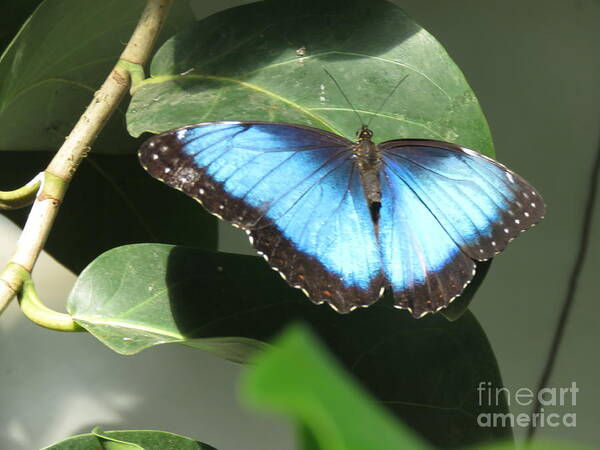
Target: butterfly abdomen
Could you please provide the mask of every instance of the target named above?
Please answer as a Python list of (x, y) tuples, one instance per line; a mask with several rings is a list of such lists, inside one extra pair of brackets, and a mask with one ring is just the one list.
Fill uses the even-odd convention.
[(379, 212), (381, 205), (381, 187), (380, 176), (382, 164), (381, 154), (376, 144), (372, 142), (369, 137), (362, 137), (354, 147), (353, 152), (353, 157), (360, 172), (361, 180), (374, 224), (377, 225), (379, 218)]

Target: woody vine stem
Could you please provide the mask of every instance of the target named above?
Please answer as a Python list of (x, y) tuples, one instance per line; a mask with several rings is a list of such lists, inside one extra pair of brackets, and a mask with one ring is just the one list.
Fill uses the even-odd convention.
[[(0, 209), (9, 209), (25, 207), (33, 203), (31, 210), (13, 255), (0, 275), (0, 314), (8, 306), (13, 297), (27, 291), (29, 308), (23, 308), (25, 312), (31, 311), (34, 316), (27, 315), (41, 325), (65, 331), (78, 331), (79, 327), (66, 315), (55, 313), (44, 308), (39, 301), (33, 289), (30, 276), (37, 259), (43, 248), (69, 184), (79, 164), (89, 151), (92, 144), (132, 84), (143, 77), (143, 66), (149, 58), (150, 54), (173, 0), (147, 0), (146, 6), (132, 35), (117, 63), (93, 98), (67, 138), (46, 169), (25, 186), (14, 191), (6, 192), (0, 191)], [(39, 320), (35, 319), (35, 310), (41, 313)]]

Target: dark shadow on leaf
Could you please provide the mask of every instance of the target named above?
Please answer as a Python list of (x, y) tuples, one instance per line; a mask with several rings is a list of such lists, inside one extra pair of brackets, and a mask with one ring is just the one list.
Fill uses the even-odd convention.
[[(321, 1), (315, 0), (296, 0), (288, 1), (270, 0), (232, 8), (213, 15), (194, 24), (174, 37), (174, 55), (172, 73), (184, 73), (193, 68), (193, 74), (228, 77), (244, 79), (255, 70), (263, 69), (284, 54), (295, 55), (296, 50), (303, 48), (306, 56), (329, 54), (330, 60), (352, 60), (367, 56), (379, 55), (400, 44), (422, 29), (417, 24), (407, 18), (398, 7), (384, 0), (368, 2), (348, 0)], [(399, 27), (399, 17), (404, 19)]]
[[(195, 201), (149, 177), (141, 167), (135, 155), (93, 155), (83, 160), (68, 190), (45, 248), (51, 255), (73, 272), (78, 273), (101, 253), (117, 246), (132, 243), (156, 241), (207, 248), (217, 248), (217, 226), (216, 219), (204, 211)], [(26, 183), (37, 173), (45, 168), (51, 157), (47, 152), (0, 152), (0, 178), (2, 182), (2, 190), (14, 189)], [(27, 219), (29, 208), (0, 212), (22, 228)]]
[(35, 9), (42, 0), (4, 0), (0, 4), (0, 54), (2, 54), (8, 45), (17, 33), (22, 25)]
[(441, 314), (449, 320), (453, 321), (458, 319), (464, 314), (474, 297), (481, 284), (485, 278), (488, 272), (492, 262), (491, 258), (490, 260), (482, 262), (476, 262), (476, 273), (473, 279), (465, 289), (462, 294), (451, 303), (448, 307), (441, 311)]
[(477, 414), (492, 412), (506, 413), (508, 409), (504, 399), (497, 405), (478, 405), (478, 383), (490, 381), (496, 387), (502, 387), (500, 375), (492, 350), (483, 331), (472, 314), (468, 311), (452, 323), (438, 313), (416, 321), (407, 312), (394, 309), (388, 296), (369, 308), (355, 311), (347, 315), (339, 315), (326, 306), (315, 306), (299, 291), (289, 287), (258, 257), (208, 252), (177, 247), (171, 251), (168, 264), (167, 281), (172, 311), (181, 333), (191, 338), (237, 336), (268, 341), (291, 322), (300, 320), (309, 323), (354, 376), (384, 405), (405, 422), (417, 430), (432, 443), (443, 448), (450, 448), (510, 437), (510, 429), (484, 428), (477, 426)]

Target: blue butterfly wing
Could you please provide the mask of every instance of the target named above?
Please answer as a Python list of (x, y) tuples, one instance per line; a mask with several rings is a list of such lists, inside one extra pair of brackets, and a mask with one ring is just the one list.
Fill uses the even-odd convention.
[(388, 283), (392, 288), (395, 306), (408, 310), (416, 317), (442, 309), (455, 297), (460, 294), (475, 274), (475, 262), (467, 256), (451, 238), (444, 228), (403, 178), (401, 172), (395, 164), (386, 161), (381, 176), (382, 199), (379, 220), (379, 238), (383, 268)]
[(498, 162), (474, 151), (441, 141), (397, 140), (383, 143), (380, 147), (387, 165), (393, 167), (427, 207), (462, 250), (473, 259), (481, 261), (488, 259), (502, 251), (512, 239), (541, 220), (545, 213), (545, 204), (538, 192), (527, 181)]
[(379, 230), (384, 270), (393, 289), (396, 306), (411, 309), (416, 317), (443, 308), (455, 297), (460, 294), (474, 275), (474, 260), (483, 261), (502, 251), (511, 240), (543, 218), (545, 207), (542, 199), (535, 189), (522, 178), (499, 163), (476, 152), (440, 141), (399, 140), (385, 142), (379, 146), (383, 156), (384, 166), (382, 177), (382, 203)]
[(352, 159), (352, 143), (344, 138), (324, 131), (302, 126), (274, 123), (248, 122), (218, 122), (195, 125), (154, 136), (141, 147), (139, 155), (142, 164), (150, 174), (200, 201), (207, 210), (247, 232), (253, 245), (284, 278), (290, 285), (302, 289), (314, 303), (327, 302), (339, 312), (348, 312), (359, 306), (367, 306), (378, 299), (383, 287), (378, 247), (374, 227), (358, 171)]

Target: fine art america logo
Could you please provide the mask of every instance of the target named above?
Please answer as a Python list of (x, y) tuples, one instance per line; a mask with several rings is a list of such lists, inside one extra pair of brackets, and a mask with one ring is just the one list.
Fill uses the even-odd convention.
[(525, 427), (561, 427), (576, 427), (576, 413), (568, 410), (576, 406), (576, 397), (579, 389), (574, 381), (569, 387), (546, 387), (537, 392), (525, 387), (519, 388), (512, 392), (506, 387), (493, 387), (490, 381), (481, 381), (477, 388), (479, 407), (493, 407), (503, 405), (505, 399), (509, 406), (532, 406), (537, 400), (541, 406), (538, 412), (532, 414), (522, 413), (518, 414), (508, 413), (480, 413), (477, 417), (477, 424), (482, 427), (512, 427), (516, 426)]

